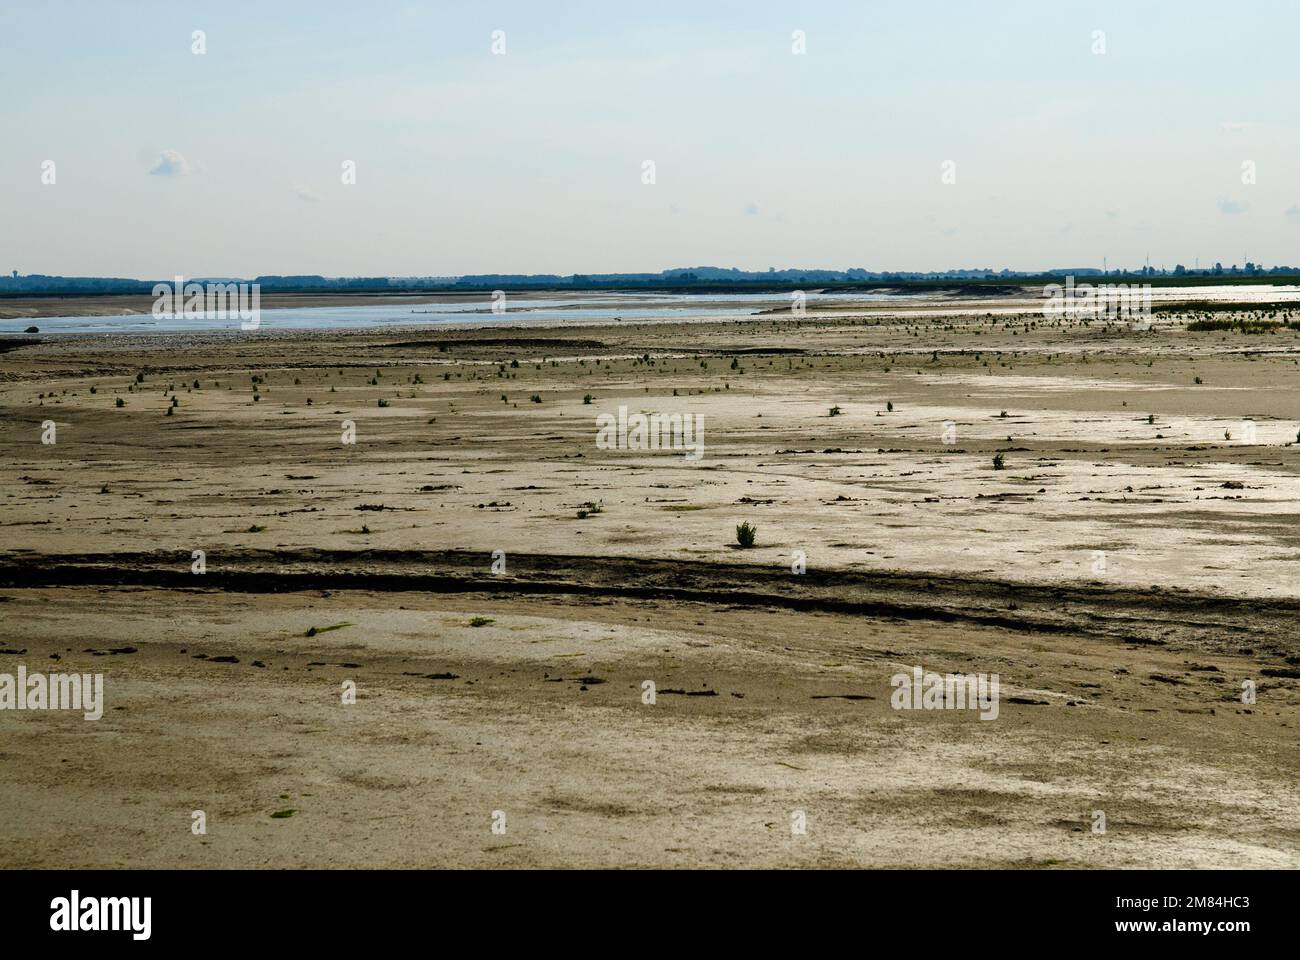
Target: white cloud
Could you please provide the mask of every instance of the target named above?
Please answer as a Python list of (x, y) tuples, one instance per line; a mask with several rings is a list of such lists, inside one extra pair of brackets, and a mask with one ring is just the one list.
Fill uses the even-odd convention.
[(152, 175), (171, 177), (188, 175), (191, 171), (190, 165), (183, 156), (176, 150), (167, 149), (162, 151), (159, 160), (149, 172)]

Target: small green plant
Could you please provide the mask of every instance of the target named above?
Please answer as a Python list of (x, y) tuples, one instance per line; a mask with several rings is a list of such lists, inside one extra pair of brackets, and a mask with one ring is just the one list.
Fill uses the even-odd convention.
[(1194, 383), (1198, 385), (1203, 384), (1203, 379), (1199, 376), (1194, 376)]
[(590, 393), (583, 396), (583, 405), (589, 405), (593, 402), (593, 397)]
[(1147, 424), (1154, 424), (1155, 420), (1154, 414), (1149, 414), (1147, 418)]
[(738, 545), (742, 548), (751, 548), (755, 544), (757, 528), (752, 525), (749, 521), (745, 521), (736, 526), (736, 538)]
[(388, 400), (381, 398), (377, 402), (378, 407), (382, 408), (386, 408), (390, 406), (390, 404)]
[(469, 622), (469, 626), (477, 628), (494, 623), (494, 619), (480, 616), (474, 616)]
[(125, 406), (125, 401), (120, 397), (115, 399), (115, 405), (117, 408), (121, 408)]
[(543, 402), (540, 395), (535, 393), (531, 395), (530, 400), (533, 403), (539, 404)]
[(828, 416), (833, 417), (840, 416), (842, 412), (841, 408), (837, 405), (831, 407), (828, 413)]
[(994, 470), (1001, 470), (1005, 469), (1005, 458), (1003, 454), (999, 453), (994, 456), (992, 463)]
[(887, 412), (893, 412), (894, 408), (892, 401), (887, 401)]

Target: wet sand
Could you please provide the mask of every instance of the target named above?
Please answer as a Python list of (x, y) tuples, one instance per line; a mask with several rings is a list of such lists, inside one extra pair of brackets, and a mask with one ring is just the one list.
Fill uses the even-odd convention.
[[(1173, 314), (1143, 333), (1114, 323), (1045, 320), (1025, 306), (991, 316), (887, 308), (741, 321), (362, 333), (44, 337), (1, 353), (0, 649), (1, 669), (103, 671), (108, 706), (98, 722), (70, 713), (1, 711), (0, 862), (13, 866), (1300, 866), (1298, 767), (1300, 490), (1300, 333), (1193, 333)], [(890, 676), (913, 668), (1001, 676), (1001, 713), (892, 710)], [(705, 455), (598, 449), (595, 418), (618, 409), (703, 416)], [(734, 526), (747, 519), (759, 529), (753, 549), (737, 548)], [(207, 813), (207, 835), (191, 833), (192, 811)], [(1255, 682), (1258, 702), (1242, 703), (1242, 681)], [(356, 704), (340, 702), (344, 682), (356, 683)]]

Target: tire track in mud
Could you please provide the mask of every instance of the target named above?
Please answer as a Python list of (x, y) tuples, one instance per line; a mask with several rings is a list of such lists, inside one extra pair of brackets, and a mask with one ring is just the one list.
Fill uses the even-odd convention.
[(517, 594), (692, 602), (717, 607), (755, 607), (983, 626), (1038, 634), (1086, 636), (1126, 644), (1181, 646), (1219, 652), (1294, 659), (1300, 648), (1300, 602), (1225, 596), (1171, 589), (1137, 589), (1098, 584), (1040, 584), (911, 572), (808, 571), (796, 576), (780, 566), (659, 559), (508, 553), (507, 574), (493, 575), (488, 552), (456, 550), (424, 551), (242, 550), (209, 553), (205, 575), (192, 574), (188, 553), (16, 554), (0, 555), (0, 587), (123, 586), (256, 593), (299, 592), (324, 589), (392, 592)]

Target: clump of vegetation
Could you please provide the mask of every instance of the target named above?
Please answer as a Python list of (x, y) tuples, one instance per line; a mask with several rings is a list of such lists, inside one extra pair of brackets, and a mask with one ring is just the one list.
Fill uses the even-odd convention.
[(1147, 418), (1147, 424), (1154, 424), (1155, 420), (1155, 414), (1149, 414)]
[(117, 408), (121, 408), (125, 406), (125, 402), (121, 397), (115, 399), (115, 405)]
[(495, 622), (494, 619), (480, 616), (474, 616), (469, 622), (469, 626), (474, 627), (480, 627), (489, 625)]
[(539, 404), (543, 402), (540, 395), (535, 393), (531, 395), (530, 400), (533, 403)]
[(594, 399), (591, 394), (586, 394), (583, 398), (583, 405), (590, 405)]
[(381, 398), (377, 400), (378, 407), (382, 408), (386, 408), (390, 406), (390, 404), (388, 400)]
[(757, 528), (748, 521), (744, 521), (736, 527), (736, 538), (738, 545), (742, 548), (750, 548), (755, 545)]
[(1188, 332), (1230, 331), (1251, 334), (1270, 333), (1287, 325), (1275, 322), (1242, 318), (1235, 319), (1211, 319), (1197, 320), (1188, 324), (1187, 328)]
[(893, 412), (894, 408), (892, 401), (888, 401), (886, 406), (887, 412)]
[(253, 524), (249, 528), (247, 532), (252, 533), (259, 533), (265, 531), (266, 527), (262, 525)]
[(837, 405), (832, 407), (831, 407), (828, 413), (828, 416), (833, 417), (840, 416), (842, 412), (841, 408)]
[(1001, 470), (1005, 469), (1005, 458), (1003, 454), (999, 453), (994, 456), (992, 463), (994, 470)]
[(1194, 376), (1194, 383), (1198, 385), (1203, 384), (1203, 379), (1199, 376)]
[(603, 513), (603, 509), (599, 504), (589, 501), (582, 504), (577, 512), (577, 519), (586, 519), (588, 516)]

